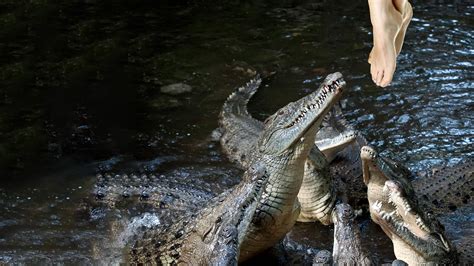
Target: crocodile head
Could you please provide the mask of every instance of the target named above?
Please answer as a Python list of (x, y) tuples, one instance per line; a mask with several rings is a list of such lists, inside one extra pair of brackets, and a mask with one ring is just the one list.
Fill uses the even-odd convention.
[(347, 122), (344, 118), (340, 105), (335, 105), (329, 113), (327, 114), (322, 123), (322, 127), (320, 129), (317, 133), (315, 143), (320, 151), (324, 154), (328, 162), (332, 162), (336, 157), (340, 155), (345, 158), (344, 150), (350, 145), (355, 142), (358, 137), (360, 138), (355, 130)]
[(349, 204), (343, 203), (341, 203), (336, 205), (333, 214), (332, 212), (334, 222), (337, 226), (338, 224), (345, 225), (349, 225), (354, 223), (355, 219), (355, 214), (352, 208)]
[(361, 150), (361, 155), (364, 181), (368, 188), (367, 196), (369, 200), (371, 217), (373, 221), (380, 225), (384, 232), (391, 238), (394, 248), (394, 252), (397, 258), (410, 264), (431, 263), (456, 263), (456, 251), (445, 236), (443, 227), (429, 210), (421, 210), (417, 198), (410, 182), (412, 174), (407, 168), (396, 162), (382, 157), (371, 147), (365, 146)]
[(345, 148), (356, 140), (357, 134), (354, 130), (347, 130), (341, 133), (332, 131), (330, 127), (322, 127), (318, 132), (315, 143), (318, 148), (325, 156), (328, 162), (330, 162), (334, 160), (340, 151), (344, 150)]
[[(321, 85), (318, 90), (304, 97), (297, 101), (288, 104), (280, 109), (274, 114), (265, 120), (264, 125), (264, 131), (260, 137), (259, 142), (259, 148), (261, 153), (268, 154), (282, 154), (286, 151), (290, 150), (297, 143), (304, 140), (305, 137), (310, 136), (306, 133), (314, 129), (314, 131), (321, 125), (324, 116), (339, 98), (342, 93), (342, 88), (345, 84), (341, 74), (337, 72), (327, 76)], [(314, 132), (312, 141), (314, 143), (314, 136), (316, 132)]]
[(256, 209), (257, 204), (263, 192), (263, 188), (266, 184), (268, 180), (268, 175), (263, 165), (257, 165), (249, 169), (244, 176), (244, 180), (238, 185), (225, 197), (221, 203), (213, 209), (211, 214), (198, 221), (194, 231), (183, 243), (181, 252), (182, 254), (179, 262), (201, 265), (236, 265), (239, 257), (239, 247), (243, 240)]
[(334, 232), (333, 257), (334, 265), (373, 265), (370, 257), (365, 249), (362, 245), (360, 231), (357, 223), (355, 220), (355, 214), (351, 206), (346, 203), (341, 203), (336, 205), (332, 214), (334, 223)]

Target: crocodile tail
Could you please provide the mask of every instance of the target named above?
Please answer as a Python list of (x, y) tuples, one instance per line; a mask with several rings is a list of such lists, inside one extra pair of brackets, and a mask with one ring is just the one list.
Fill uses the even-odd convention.
[(220, 115), (220, 121), (224, 120), (227, 116), (232, 115), (239, 115), (243, 116), (250, 117), (250, 115), (247, 110), (247, 105), (251, 97), (255, 94), (259, 87), (262, 81), (259, 74), (250, 81), (245, 85), (239, 88), (228, 97), (223, 106), (222, 111)]
[(247, 109), (247, 104), (252, 96), (254, 95), (262, 82), (261, 78), (257, 75), (256, 77), (243, 86), (239, 88), (228, 97), (224, 104), (219, 117), (220, 137), (220, 142), (224, 152), (232, 162), (233, 161), (237, 162), (241, 165), (245, 165), (247, 162), (247, 156), (254, 142), (254, 140), (258, 138), (259, 133), (263, 130), (263, 126), (261, 122), (252, 118)]

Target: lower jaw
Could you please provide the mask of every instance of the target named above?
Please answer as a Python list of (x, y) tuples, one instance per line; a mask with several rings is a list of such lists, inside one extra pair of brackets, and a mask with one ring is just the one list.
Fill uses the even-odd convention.
[(392, 241), (394, 248), (394, 252), (397, 259), (402, 260), (408, 264), (411, 265), (417, 265), (428, 262), (425, 258), (422, 257), (422, 256), (412, 249), (413, 248), (396, 236), (392, 237)]

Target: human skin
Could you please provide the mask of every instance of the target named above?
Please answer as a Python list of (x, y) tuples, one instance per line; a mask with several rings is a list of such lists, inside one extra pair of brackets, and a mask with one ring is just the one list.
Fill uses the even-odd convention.
[(368, 61), (371, 66), (370, 69), (372, 79), (376, 85), (383, 87), (388, 86), (392, 80), (396, 67), (396, 59), (400, 52), (403, 45), (405, 34), (410, 21), (412, 17), (412, 8), (410, 4), (407, 0), (368, 0), (370, 13), (371, 22), (373, 27), (373, 48), (370, 53)]

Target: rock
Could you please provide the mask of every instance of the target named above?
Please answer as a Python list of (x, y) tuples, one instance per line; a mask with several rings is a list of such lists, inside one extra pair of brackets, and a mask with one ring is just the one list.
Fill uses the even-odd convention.
[(163, 93), (171, 95), (177, 95), (192, 91), (192, 87), (186, 84), (182, 83), (174, 83), (176, 84), (172, 84), (160, 87), (162, 88), (159, 90)]

